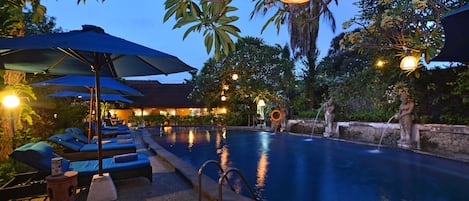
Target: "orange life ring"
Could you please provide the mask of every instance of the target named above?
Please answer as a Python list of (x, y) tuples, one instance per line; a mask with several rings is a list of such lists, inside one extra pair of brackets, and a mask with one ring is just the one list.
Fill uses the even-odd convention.
[[(282, 119), (282, 114), (280, 110), (276, 109), (271, 112), (270, 117), (272, 121), (280, 121), (281, 117)], [(278, 117), (274, 117), (277, 116), (274, 114), (278, 113)]]

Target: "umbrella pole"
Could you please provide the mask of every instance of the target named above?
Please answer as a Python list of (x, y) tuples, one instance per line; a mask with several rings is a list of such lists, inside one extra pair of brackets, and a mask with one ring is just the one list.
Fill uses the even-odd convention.
[(99, 165), (98, 172), (99, 176), (103, 176), (103, 170), (102, 157), (103, 159), (102, 150), (102, 144), (101, 125), (101, 120), (100, 116), (101, 116), (100, 98), (101, 94), (100, 87), (100, 69), (99, 65), (96, 65), (94, 71), (95, 69), (95, 76), (96, 98), (95, 102), (96, 106), (96, 120), (97, 124), (96, 127), (96, 132), (98, 136), (98, 161)]
[(90, 96), (89, 117), (90, 115), (88, 125), (88, 144), (92, 143), (91, 142), (92, 123), (93, 119), (92, 115), (93, 107), (93, 88), (90, 88), (91, 95)]

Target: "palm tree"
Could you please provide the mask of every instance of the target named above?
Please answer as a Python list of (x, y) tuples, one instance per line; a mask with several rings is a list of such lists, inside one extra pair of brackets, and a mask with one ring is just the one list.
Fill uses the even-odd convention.
[[(308, 3), (296, 5), (294, 4), (279, 4), (279, 1), (272, 1), (258, 0), (253, 11), (251, 13), (251, 18), (258, 13), (266, 14), (267, 11), (272, 8), (278, 8), (277, 12), (267, 21), (262, 30), (263, 31), (270, 23), (274, 23), (278, 30), (282, 24), (288, 23), (290, 38), (290, 45), (295, 59), (299, 59), (304, 58), (303, 62), (306, 66), (304, 78), (305, 80), (305, 94), (310, 100), (309, 106), (312, 108), (319, 100), (320, 97), (314, 96), (315, 89), (314, 85), (315, 75), (315, 69), (317, 57), (319, 53), (316, 44), (318, 38), (318, 34), (320, 26), (320, 20), (323, 16), (330, 23), (332, 31), (335, 32), (336, 26), (335, 19), (328, 6), (333, 0), (312, 0)], [(339, 0), (334, 0), (334, 1), (337, 6)]]

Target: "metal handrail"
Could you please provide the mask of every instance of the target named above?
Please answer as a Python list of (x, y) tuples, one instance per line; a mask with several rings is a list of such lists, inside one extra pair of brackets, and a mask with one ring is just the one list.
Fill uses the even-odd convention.
[[(223, 179), (227, 178), (226, 179), (228, 182), (229, 184), (229, 180), (227, 177), (228, 174), (232, 172), (236, 172), (241, 178), (246, 188), (247, 188), (253, 199), (257, 201), (258, 200), (254, 193), (250, 187), (247, 181), (244, 177), (240, 170), (236, 168), (230, 168), (232, 167), (228, 168), (227, 168), (223, 173), (221, 177), (219, 177), (218, 184), (219, 197), (219, 201), (222, 201), (222, 187)], [(233, 188), (230, 183), (231, 188), (233, 189)]]
[[(209, 160), (205, 162), (204, 162), (198, 170), (198, 195), (199, 193), (198, 200), (201, 201), (202, 199), (202, 173), (205, 168), (210, 164), (212, 164), (216, 165), (221, 173), (224, 172), (223, 169), (218, 161), (214, 160)], [(234, 189), (229, 180), (227, 180), (229, 185), (234, 192)]]

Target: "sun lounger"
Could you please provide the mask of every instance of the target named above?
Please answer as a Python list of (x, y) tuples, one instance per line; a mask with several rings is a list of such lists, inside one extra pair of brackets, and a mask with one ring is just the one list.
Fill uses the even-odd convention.
[[(65, 129), (65, 133), (69, 133), (72, 134), (75, 139), (83, 143), (88, 143), (88, 138), (83, 132), (80, 128), (72, 127), (70, 128)], [(127, 139), (132, 138), (131, 134), (122, 134), (117, 136), (113, 138), (104, 138), (101, 140), (106, 141), (110, 141), (115, 143), (118, 142), (119, 139)], [(91, 140), (90, 139), (90, 143), (96, 143), (97, 141), (97, 136), (93, 136)]]
[[(101, 129), (101, 134), (105, 137), (115, 137), (118, 135), (126, 134), (130, 134), (131, 132), (129, 128), (127, 126), (123, 125), (119, 125), (117, 126), (102, 126)], [(87, 122), (84, 123), (84, 128), (87, 130), (89, 127), (89, 123)], [(95, 124), (94, 122), (90, 125), (92, 125), (92, 130), (95, 130)]]
[[(69, 171), (78, 171), (78, 186), (84, 186), (89, 185), (94, 174), (97, 174), (98, 170), (98, 160), (70, 161), (66, 158), (53, 152), (53, 147), (45, 142), (40, 142), (36, 143), (28, 143), (14, 150), (10, 155), (11, 158), (26, 164), (47, 175), (51, 175), (51, 158), (62, 157), (62, 172)], [(105, 158), (102, 160), (103, 164), (103, 173), (110, 173), (112, 179), (116, 180), (137, 177), (145, 177), (152, 181), (152, 167), (146, 155), (137, 153), (123, 155), (118, 161), (119, 155), (112, 158)]]
[[(48, 140), (60, 145), (64, 148), (60, 150), (56, 150), (57, 153), (66, 157), (71, 160), (80, 160), (97, 159), (98, 144), (96, 143), (86, 144), (75, 139), (73, 135), (74, 134), (67, 133), (63, 134), (56, 134), (48, 138)], [(119, 141), (115, 142), (107, 141), (102, 140), (102, 151), (103, 157), (111, 157), (115, 155), (123, 154), (128, 153), (136, 153), (136, 144), (132, 141), (127, 141), (123, 143)]]

